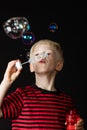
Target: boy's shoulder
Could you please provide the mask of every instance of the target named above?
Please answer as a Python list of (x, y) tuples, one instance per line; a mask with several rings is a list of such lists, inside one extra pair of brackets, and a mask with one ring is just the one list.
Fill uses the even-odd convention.
[(71, 99), (72, 101), (72, 96), (66, 92), (60, 90), (60, 93), (61, 97), (68, 99)]
[(33, 88), (32, 87), (31, 85), (27, 85), (23, 87), (19, 87), (15, 90), (18, 91), (26, 91)]

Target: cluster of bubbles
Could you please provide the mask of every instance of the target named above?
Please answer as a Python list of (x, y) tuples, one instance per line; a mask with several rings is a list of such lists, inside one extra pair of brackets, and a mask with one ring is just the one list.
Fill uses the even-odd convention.
[[(24, 44), (25, 45), (29, 47), (34, 43), (35, 39), (35, 35), (31, 30), (30, 32), (31, 29), (30, 24), (27, 18), (23, 17), (11, 17), (11, 18), (7, 20), (3, 23), (3, 27), (4, 31), (8, 37), (10, 37), (12, 39), (19, 39), (20, 38)], [(53, 22), (54, 23), (50, 23), (48, 27), (49, 31), (52, 33), (57, 32), (58, 28), (58, 25), (57, 24)], [(22, 56), (22, 55), (23, 54), (19, 55)], [(28, 60), (28, 55), (27, 58)]]
[[(21, 38), (25, 45), (30, 45), (35, 41), (35, 37), (34, 33), (30, 31), (30, 25), (28, 19), (24, 17), (13, 17), (9, 19), (4, 22), (3, 25), (4, 30), (7, 35), (8, 36), (12, 39), (17, 39)], [(54, 23), (50, 23), (48, 27), (50, 32), (56, 32), (58, 29), (58, 25), (57, 24), (53, 22)]]
[(26, 18), (22, 17), (14, 17), (12, 18), (11, 18), (4, 22), (3, 27), (5, 32), (9, 37), (13, 39), (17, 39), (21, 37), (23, 34), (24, 33), (29, 30), (30, 26), (29, 28), (28, 20)]
[(8, 36), (12, 39), (17, 39), (21, 38), (25, 45), (29, 45), (35, 41), (35, 36), (33, 32), (30, 32), (30, 25), (28, 20), (26, 19), (28, 18), (22, 17), (13, 17), (7, 20), (3, 23), (3, 27), (6, 34)]

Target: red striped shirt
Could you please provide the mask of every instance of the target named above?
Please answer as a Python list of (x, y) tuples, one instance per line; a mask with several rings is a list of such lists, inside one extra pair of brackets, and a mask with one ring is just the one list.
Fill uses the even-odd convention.
[(73, 101), (72, 100), (70, 96), (60, 91), (53, 92), (51, 91), (44, 90), (35, 86), (34, 87), (30, 86), (26, 86), (25, 88), (17, 88), (16, 91), (10, 94), (6, 97), (5, 98), (2, 105), (3, 115), (4, 118), (11, 118), (12, 120), (12, 130), (49, 130), (65, 130), (66, 113), (74, 107)]

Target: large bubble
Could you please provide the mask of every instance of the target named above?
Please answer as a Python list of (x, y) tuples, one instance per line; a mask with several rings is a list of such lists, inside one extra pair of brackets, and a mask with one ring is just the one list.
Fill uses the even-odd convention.
[(37, 55), (34, 55), (30, 58), (29, 56), (28, 61), (26, 61), (22, 63), (17, 62), (16, 67), (21, 67), (26, 64), (29, 63), (35, 63), (36, 62), (45, 63), (44, 59), (48, 57), (49, 54), (46, 52), (44, 52)]
[(3, 23), (3, 27), (5, 32), (7, 35), (8, 36), (13, 39), (17, 39), (21, 37), (22, 37), (22, 35), (30, 29), (30, 26), (28, 20), (24, 17), (13, 17), (9, 19)]

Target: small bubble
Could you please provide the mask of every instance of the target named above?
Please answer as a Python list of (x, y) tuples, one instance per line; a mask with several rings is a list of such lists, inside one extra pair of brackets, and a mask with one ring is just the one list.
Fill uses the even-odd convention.
[(32, 32), (27, 32), (22, 35), (22, 40), (24, 44), (29, 46), (30, 45), (35, 41), (35, 34)]
[(58, 25), (55, 23), (50, 23), (49, 27), (49, 31), (52, 32), (56, 32), (58, 29)]

